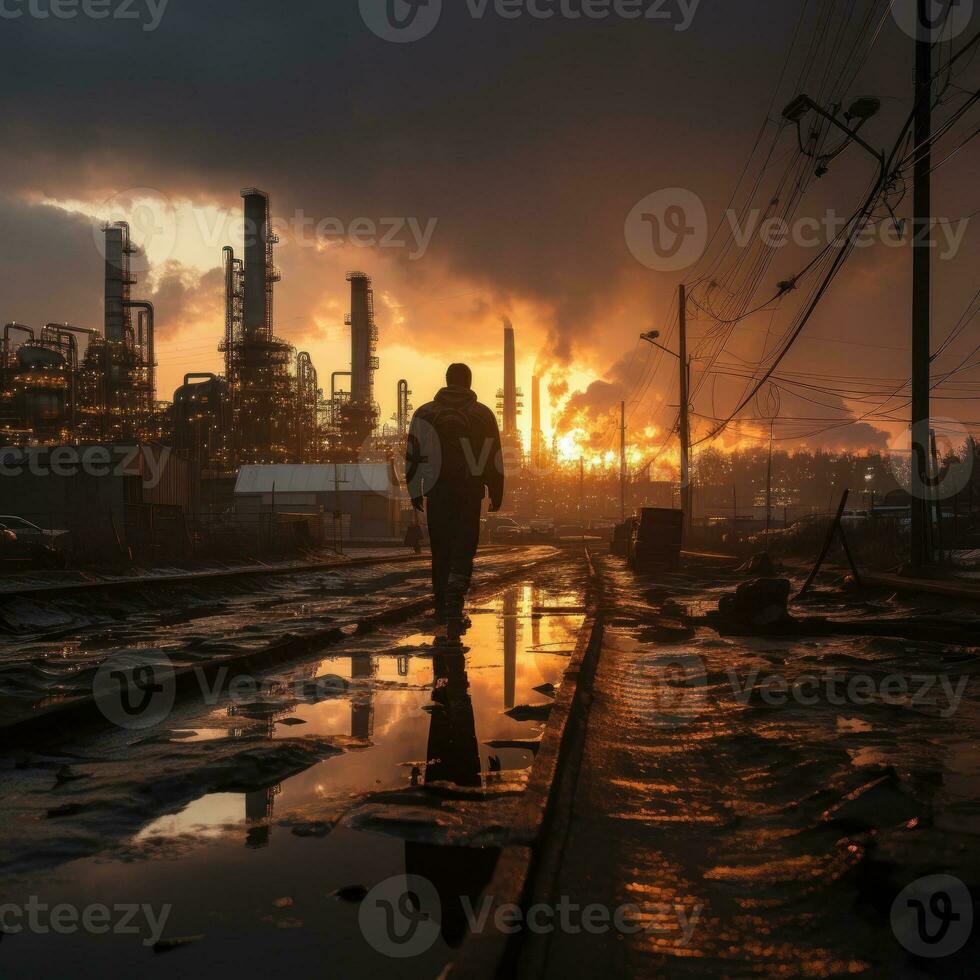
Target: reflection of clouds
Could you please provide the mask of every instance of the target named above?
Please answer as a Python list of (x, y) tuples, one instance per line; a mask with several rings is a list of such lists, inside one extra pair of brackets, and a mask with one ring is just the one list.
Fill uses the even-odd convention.
[(205, 837), (218, 837), (223, 835), (227, 827), (245, 822), (245, 794), (225, 793), (208, 795), (192, 802), (176, 814), (169, 814), (152, 821), (135, 835), (134, 841), (140, 842), (157, 837), (175, 837), (185, 834), (192, 834)]

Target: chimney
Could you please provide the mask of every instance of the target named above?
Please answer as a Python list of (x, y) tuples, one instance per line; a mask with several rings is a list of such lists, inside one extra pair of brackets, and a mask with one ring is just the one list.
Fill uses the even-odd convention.
[(541, 380), (538, 375), (534, 375), (532, 381), (532, 417), (531, 448), (534, 467), (540, 467), (541, 461), (542, 432), (541, 427)]
[(276, 278), (272, 262), (274, 245), (277, 240), (270, 232), (270, 214), (269, 195), (254, 188), (241, 191), (244, 202), (244, 235), (245, 243), (244, 266), (243, 333), (247, 340), (272, 333), (272, 285)]
[(130, 287), (133, 281), (130, 268), (130, 258), (134, 250), (131, 244), (129, 225), (125, 222), (119, 222), (105, 227), (105, 292), (104, 315), (104, 336), (107, 341), (122, 343), (126, 338), (127, 328), (131, 327), (131, 314), (126, 304), (130, 301)]
[(503, 436), (512, 437), (517, 436), (518, 397), (516, 379), (516, 356), (515, 333), (512, 326), (506, 326), (504, 331), (505, 357), (503, 417)]
[(377, 340), (377, 330), (374, 322), (373, 301), (373, 291), (370, 277), (361, 272), (353, 272), (348, 275), (351, 286), (351, 402), (355, 405), (366, 408), (373, 408), (374, 398), (374, 373), (377, 368), (375, 353)]

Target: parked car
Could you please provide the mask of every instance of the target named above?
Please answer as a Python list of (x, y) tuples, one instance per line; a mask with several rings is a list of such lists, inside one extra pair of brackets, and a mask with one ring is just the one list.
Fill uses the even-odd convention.
[(4, 535), (15, 551), (29, 553), (40, 550), (52, 550), (63, 554), (67, 550), (70, 542), (70, 532), (65, 530), (44, 529), (20, 517), (9, 515), (0, 515), (0, 530), (13, 534), (14, 538), (11, 543), (8, 535)]
[(529, 528), (516, 522), (501, 523), (492, 531), (491, 536), (493, 543), (513, 543), (526, 540), (529, 534)]
[(517, 521), (512, 518), (499, 515), (500, 514), (490, 514), (481, 519), (481, 540), (485, 543), (497, 543), (499, 529), (506, 527), (520, 527)]
[(548, 543), (554, 540), (555, 534), (555, 526), (553, 521), (547, 520), (533, 520), (529, 522), (528, 531), (528, 541), (532, 543)]

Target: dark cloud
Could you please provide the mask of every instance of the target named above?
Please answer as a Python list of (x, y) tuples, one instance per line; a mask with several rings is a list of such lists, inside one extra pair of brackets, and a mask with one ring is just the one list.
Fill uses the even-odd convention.
[(0, 316), (4, 322), (16, 320), (39, 328), (47, 322), (70, 321), (76, 326), (101, 327), (103, 302), (101, 288), (105, 257), (98, 249), (97, 228), (89, 218), (53, 207), (33, 205), (21, 200), (0, 197), (0, 261), (3, 307)]
[[(400, 216), (439, 220), (429, 251), (414, 263), (403, 250), (279, 250), (285, 278), (276, 296), (281, 332), (290, 339), (322, 338), (346, 310), (344, 271), (361, 266), (376, 276), (383, 338), (444, 357), (465, 338), (477, 361), (500, 353), (499, 317), (506, 313), (517, 325), (521, 350), (539, 352), (539, 370), (577, 362), (606, 380), (574, 398), (563, 411), (605, 412), (608, 399), (632, 401), (633, 427), (671, 423), (663, 409), (671, 370), (663, 366), (641, 399), (642, 370), (625, 377), (614, 368), (642, 330), (663, 325), (680, 275), (657, 274), (636, 263), (624, 241), (623, 220), (637, 201), (661, 187), (690, 187), (704, 198), (711, 220), (719, 218), (768, 109), (775, 116), (800, 76), (792, 69), (775, 99), (772, 92), (802, 5), (754, 0), (725, 4), (704, 0), (688, 32), (658, 21), (472, 20), (461, 3), (445, 2), (443, 20), (429, 38), (407, 46), (382, 42), (364, 27), (355, 2), (241, 0), (233, 6), (171, 0), (158, 31), (147, 33), (128, 21), (5, 20), (0, 42), (5, 69), (0, 165), (4, 172), (3, 319), (61, 318), (96, 324), (101, 320), (101, 261), (87, 219), (22, 203), (24, 196), (99, 201), (135, 186), (237, 209), (239, 188), (257, 184), (270, 192), (277, 215), (303, 210), (315, 219)], [(858, 256), (824, 302), (806, 334), (869, 345), (799, 343), (785, 368), (844, 374), (901, 373), (908, 330), (908, 251)], [(178, 337), (192, 319), (220, 335), (220, 282), (182, 267), (168, 267), (155, 275), (161, 337)], [(907, 108), (911, 44), (890, 22), (859, 79), (868, 93), (888, 96), (882, 116), (866, 130), (873, 143), (884, 143)], [(807, 207), (851, 208), (870, 178), (869, 161), (849, 152), (814, 191)], [(937, 332), (955, 320), (973, 285), (969, 275), (943, 265), (937, 289)], [(945, 172), (936, 207), (961, 215), (971, 170)], [(766, 324), (755, 322), (728, 346), (737, 357), (757, 358)], [(799, 255), (787, 252), (759, 289), (800, 268)], [(741, 387), (720, 385), (712, 412), (720, 413)], [(548, 389), (559, 402), (568, 392), (568, 380), (552, 373)], [(791, 152), (796, 134), (785, 132), (779, 153)], [(875, 433), (857, 427), (847, 437), (877, 439)], [(966, 257), (976, 259), (976, 235)]]

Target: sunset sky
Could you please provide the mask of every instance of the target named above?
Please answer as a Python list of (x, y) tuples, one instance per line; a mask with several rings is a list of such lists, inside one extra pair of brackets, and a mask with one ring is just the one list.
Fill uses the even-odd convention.
[[(240, 188), (256, 186), (270, 193), (274, 215), (285, 225), (277, 251), (276, 332), (313, 356), (322, 385), (348, 365), (346, 272), (359, 269), (373, 275), (380, 332), (378, 395), (385, 420), (395, 411), (397, 379), (409, 378), (417, 405), (433, 395), (450, 360), (469, 361), (480, 397), (492, 404), (502, 381), (502, 321), (514, 322), (529, 427), (531, 372), (546, 375), (545, 429), (558, 432), (568, 456), (599, 458), (613, 448), (619, 400), (627, 399), (637, 462), (663, 444), (677, 405), (674, 363), (637, 341), (641, 331), (660, 328), (667, 343), (677, 287), (693, 270), (653, 271), (635, 258), (623, 227), (637, 202), (664, 188), (682, 188), (702, 199), (712, 228), (722, 218), (762, 127), (769, 159), (754, 154), (748, 173), (767, 204), (797, 146), (794, 127), (778, 133), (778, 116), (801, 82), (855, 70), (846, 97), (879, 96), (884, 108), (862, 133), (873, 146), (891, 147), (911, 104), (912, 42), (888, 16), (868, 57), (848, 59), (848, 38), (822, 37), (819, 21), (800, 17), (804, 0), (702, 0), (687, 31), (675, 21), (471, 18), (464, 4), (447, 4), (433, 34), (414, 43), (390, 44), (367, 29), (355, 1), (277, 4), (248, 0), (229, 5), (171, 0), (156, 31), (128, 21), (7, 20), (0, 34), (5, 67), (0, 203), (3, 321), (101, 326), (102, 291), (98, 220), (128, 216), (149, 260), (133, 296), (152, 299), (157, 308), (160, 397), (169, 399), (186, 371), (219, 370), (223, 313), (221, 245), (242, 246)], [(830, 404), (857, 417), (877, 402), (866, 393), (899, 386), (909, 371), (911, 249), (879, 243), (854, 253), (779, 372), (808, 372), (831, 384), (844, 378), (851, 396)], [(938, 345), (956, 325), (976, 292), (980, 226), (974, 142), (935, 172), (934, 208), (956, 236), (935, 261), (934, 343)], [(747, 382), (731, 366), (753, 361), (787, 329), (807, 292), (803, 289), (739, 324), (695, 400), (696, 430), (702, 434), (734, 407)], [(797, 215), (850, 214), (860, 203), (877, 165), (852, 146), (804, 193)], [(901, 429), (899, 398), (888, 421), (879, 418), (809, 436), (821, 425), (780, 425), (785, 447), (885, 448)], [(936, 394), (935, 414), (976, 430), (975, 387), (980, 371), (971, 369)], [(753, 308), (816, 255), (817, 247), (787, 246), (760, 279)], [(980, 333), (973, 319), (936, 361), (937, 372), (968, 360)], [(827, 392), (810, 399), (783, 394), (784, 415), (827, 418)], [(951, 79), (940, 114), (955, 109), (958, 90), (975, 88), (980, 62)], [(977, 126), (973, 117), (963, 120), (937, 151), (937, 164)], [(374, 224), (407, 247), (355, 244)], [(731, 446), (756, 437), (759, 428), (739, 424), (718, 443)], [(334, 229), (328, 241), (298, 240), (304, 223)], [(714, 326), (692, 310), (692, 348)], [(846, 0), (839, 10), (880, 9), (882, 5)], [(412, 228), (432, 231), (426, 248), (418, 247)], [(820, 65), (803, 64), (812, 37)], [(797, 56), (782, 68), (797, 30)], [(895, 207), (907, 216), (910, 196)]]

